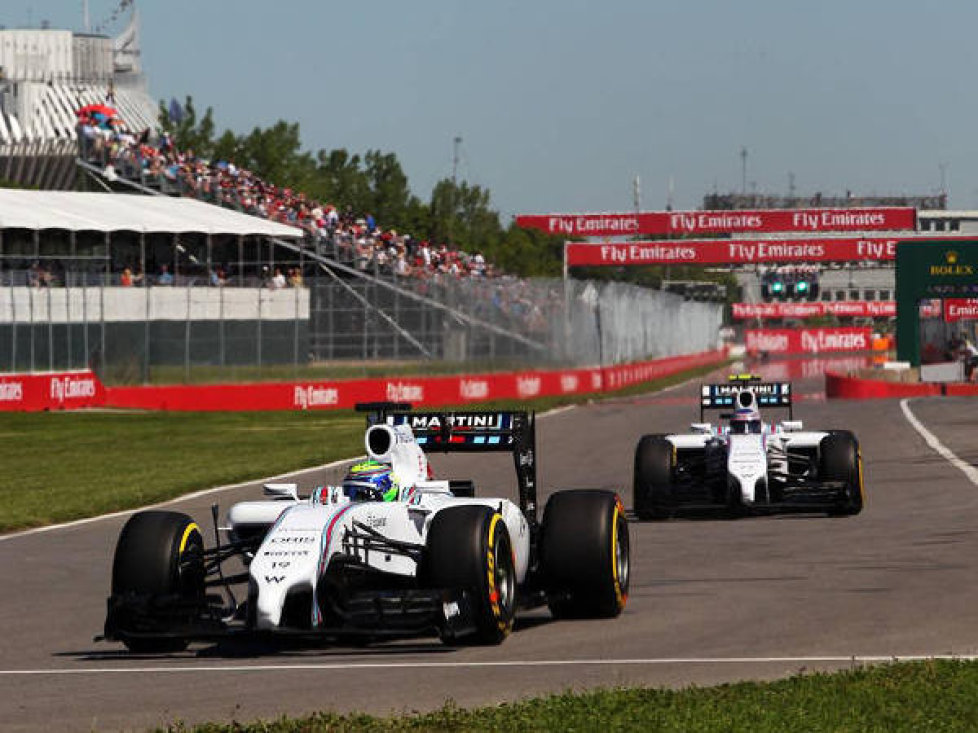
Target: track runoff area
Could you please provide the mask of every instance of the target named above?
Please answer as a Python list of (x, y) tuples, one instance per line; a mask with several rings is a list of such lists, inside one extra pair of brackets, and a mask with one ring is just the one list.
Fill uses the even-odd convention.
[[(970, 417), (966, 401), (934, 398), (866, 403), (819, 399), (823, 378), (811, 363), (774, 361), (764, 367), (771, 377), (796, 375), (796, 417), (812, 428), (848, 428), (858, 435), (865, 460), (867, 507), (851, 519), (810, 516), (729, 520), (631, 521), (632, 577), (629, 604), (615, 621), (552, 621), (545, 609), (520, 617), (515, 633), (499, 647), (448, 648), (433, 639), (362, 647), (338, 646), (293, 649), (233, 648), (197, 645), (178, 655), (139, 656), (91, 640), (102, 628), (113, 544), (125, 517), (115, 516), (40, 533), (24, 533), (0, 543), (0, 571), (6, 587), (17, 588), (0, 610), (6, 631), (0, 664), (6, 694), (0, 697), (0, 717), (8, 727), (105, 728), (152, 726), (174, 721), (246, 720), (327, 709), (380, 713), (437, 708), (449, 699), (467, 707), (566, 690), (623, 685), (680, 686), (778, 677), (804, 670), (828, 670), (890, 660), (944, 657), (971, 659), (975, 651), (972, 611), (978, 601), (967, 556), (974, 532), (968, 511), (978, 487), (963, 468), (975, 459), (977, 438), (958, 427)], [(613, 399), (547, 414), (537, 427), (542, 500), (553, 488), (617, 488), (630, 506), (631, 458), (640, 434), (680, 430), (697, 418), (698, 380), (663, 393)], [(511, 468), (501, 456), (455, 456), (435, 459), (439, 475), (470, 478), (487, 489), (508, 485)], [(261, 481), (175, 501), (170, 506), (202, 520), (215, 500), (223, 506), (259, 495)], [(342, 467), (326, 467), (296, 476), (302, 488), (337, 480)]]

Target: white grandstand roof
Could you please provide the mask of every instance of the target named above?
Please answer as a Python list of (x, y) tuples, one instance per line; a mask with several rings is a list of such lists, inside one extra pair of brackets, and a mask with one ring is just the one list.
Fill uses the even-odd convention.
[(27, 229), (60, 229), (72, 231), (132, 231), (150, 233), (183, 232), (198, 232), (208, 234), (252, 235), (287, 238), (302, 237), (301, 229), (187, 198), (159, 197), (127, 194), (0, 189), (0, 229), (14, 228)]

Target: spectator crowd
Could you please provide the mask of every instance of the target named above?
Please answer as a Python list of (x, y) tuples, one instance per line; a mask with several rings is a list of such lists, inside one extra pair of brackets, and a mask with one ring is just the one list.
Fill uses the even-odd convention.
[(114, 120), (81, 115), (78, 124), (78, 133), (83, 157), (103, 168), (103, 174), (111, 180), (123, 177), (159, 190), (178, 193), (305, 230), (310, 245), (330, 242), (340, 258), (361, 270), (372, 270), (403, 277), (420, 278), (491, 278), (499, 274), (480, 252), (468, 253), (448, 243), (436, 243), (380, 226), (369, 212), (355, 213), (350, 207), (340, 210), (333, 204), (317, 201), (298, 191), (271, 183), (229, 161), (210, 161), (195, 155), (193, 150), (179, 150), (170, 135), (164, 132), (154, 137), (149, 128), (136, 135)]

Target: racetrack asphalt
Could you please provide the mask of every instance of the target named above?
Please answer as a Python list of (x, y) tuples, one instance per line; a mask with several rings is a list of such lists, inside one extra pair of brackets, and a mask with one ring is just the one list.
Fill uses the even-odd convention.
[[(796, 415), (810, 428), (848, 428), (856, 432), (863, 448), (868, 504), (861, 516), (832, 519), (820, 516), (631, 523), (632, 570), (630, 599), (622, 617), (611, 621), (552, 621), (545, 609), (521, 615), (516, 632), (499, 647), (451, 649), (435, 640), (380, 644), (364, 648), (333, 646), (297, 650), (236, 646), (193, 645), (186, 653), (158, 656), (131, 656), (117, 644), (92, 642), (102, 627), (114, 545), (125, 516), (26, 535), (0, 542), (0, 690), (0, 727), (4, 730), (136, 730), (177, 721), (245, 721), (328, 709), (380, 713), (432, 709), (450, 699), (465, 707), (572, 689), (622, 685), (680, 686), (777, 677), (803, 670), (843, 668), (862, 658), (974, 654), (978, 649), (978, 584), (973, 582), (978, 537), (978, 486), (927, 445), (901, 412), (899, 401), (824, 401), (821, 376), (796, 381)], [(698, 415), (695, 383), (663, 394), (615, 399), (560, 412), (538, 421), (539, 478), (545, 495), (554, 488), (617, 488), (630, 508), (633, 450), (642, 433), (683, 431)], [(978, 463), (975, 403), (963, 397), (910, 400), (916, 418), (965, 463)], [(439, 476), (474, 479), (480, 495), (514, 495), (515, 483), (508, 454), (431, 457)], [(259, 496), (258, 484), (172, 504), (210, 528), (209, 505)], [(341, 468), (300, 476), (302, 488), (338, 480)]]

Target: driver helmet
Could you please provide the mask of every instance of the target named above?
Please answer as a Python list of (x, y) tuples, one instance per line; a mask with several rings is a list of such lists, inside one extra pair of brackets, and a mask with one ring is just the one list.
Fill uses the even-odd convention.
[(747, 407), (749, 408), (738, 407), (730, 419), (730, 434), (758, 434), (762, 432), (760, 413), (756, 407)]
[(391, 469), (389, 465), (373, 460), (367, 460), (352, 466), (342, 482), (343, 492), (352, 501), (395, 501), (398, 496), (398, 489), (393, 479)]

